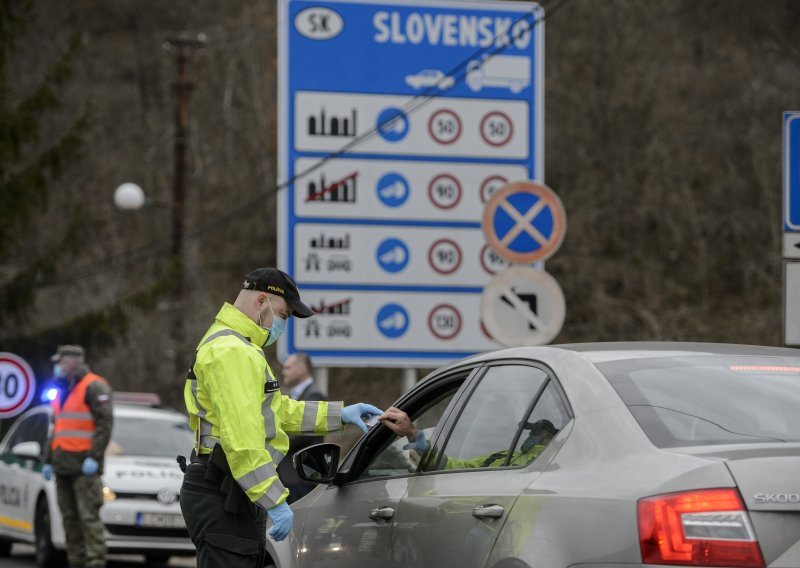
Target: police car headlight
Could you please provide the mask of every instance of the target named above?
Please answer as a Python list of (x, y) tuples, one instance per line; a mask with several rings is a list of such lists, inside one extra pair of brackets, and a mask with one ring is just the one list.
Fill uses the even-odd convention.
[(103, 499), (104, 503), (109, 503), (114, 501), (117, 497), (116, 493), (108, 487), (104, 485), (103, 490)]

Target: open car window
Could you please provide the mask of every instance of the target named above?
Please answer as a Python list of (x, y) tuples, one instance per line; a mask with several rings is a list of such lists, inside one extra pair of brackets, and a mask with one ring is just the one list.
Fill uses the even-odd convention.
[[(418, 470), (421, 454), (408, 447), (410, 443), (406, 437), (397, 437), (387, 428), (380, 425), (381, 431), (374, 433), (381, 437), (377, 443), (375, 452), (366, 451), (353, 481), (362, 481), (387, 477), (413, 474)], [(427, 440), (432, 440), (453, 399), (472, 370), (462, 371), (456, 378), (447, 381), (443, 388), (435, 390), (423, 398), (413, 401), (413, 408), (405, 409), (417, 428), (424, 432)]]

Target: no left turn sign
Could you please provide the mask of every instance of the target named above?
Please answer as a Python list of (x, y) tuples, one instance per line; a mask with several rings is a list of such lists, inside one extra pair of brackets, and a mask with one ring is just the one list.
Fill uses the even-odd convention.
[(16, 416), (25, 410), (33, 398), (36, 386), (34, 373), (26, 361), (14, 354), (0, 351), (0, 418), (7, 418)]
[(558, 335), (564, 323), (566, 312), (565, 298), (561, 289), (557, 282), (551, 275), (544, 271), (525, 266), (514, 266), (493, 278), (485, 288), (481, 300), (481, 316), (487, 330), (492, 338), (508, 347), (542, 345), (549, 343)]

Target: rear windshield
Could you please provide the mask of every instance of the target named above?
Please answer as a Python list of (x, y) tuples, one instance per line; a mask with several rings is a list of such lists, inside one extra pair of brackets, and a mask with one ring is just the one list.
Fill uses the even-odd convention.
[(142, 456), (174, 458), (178, 455), (188, 455), (193, 445), (193, 436), (192, 431), (187, 423), (157, 419), (137, 418), (122, 418), (115, 415), (111, 440), (106, 451), (106, 455), (119, 456)]
[(800, 358), (765, 358), (722, 356), (689, 356), (681, 357), (646, 358), (597, 363), (597, 367), (609, 380), (653, 443), (661, 448), (704, 445), (752, 443), (799, 442), (800, 435)]

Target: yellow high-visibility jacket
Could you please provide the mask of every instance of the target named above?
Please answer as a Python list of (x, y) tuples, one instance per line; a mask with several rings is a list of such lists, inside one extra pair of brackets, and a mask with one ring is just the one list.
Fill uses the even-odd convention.
[(209, 454), (217, 443), (221, 444), (233, 476), (252, 501), (267, 510), (283, 502), (288, 494), (278, 477), (276, 467), (289, 449), (288, 434), (325, 434), (342, 430), (341, 402), (315, 401), (299, 402), (281, 394), (261, 347), (269, 334), (233, 305), (225, 303), (198, 346), (195, 362), (185, 385), (184, 396), (196, 442), (195, 449), (201, 454)]

